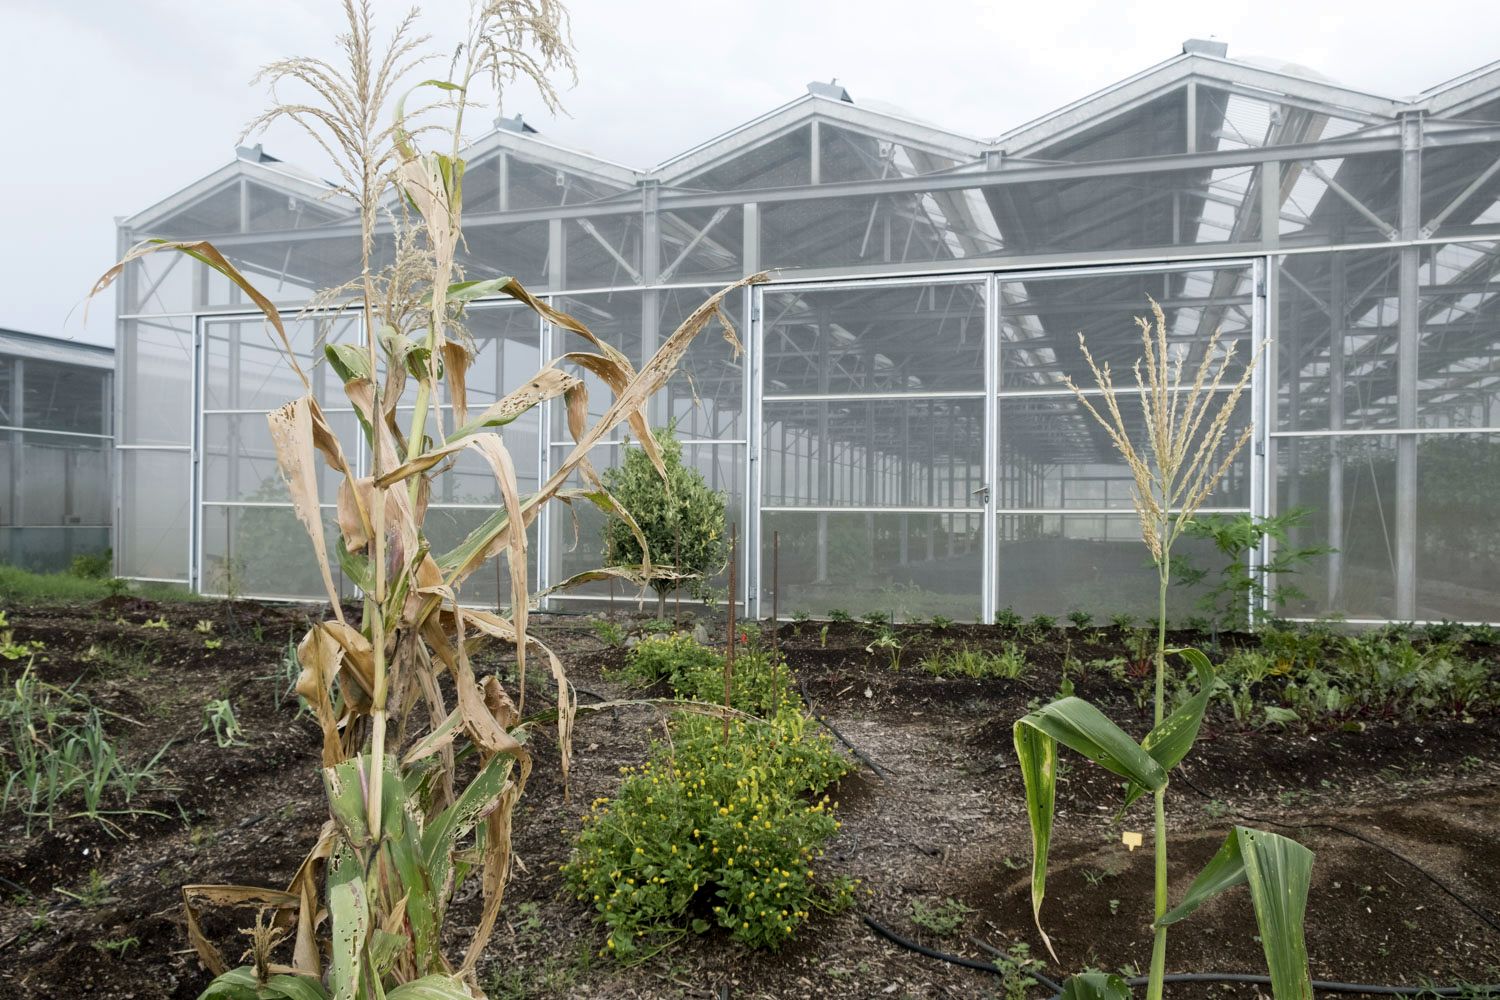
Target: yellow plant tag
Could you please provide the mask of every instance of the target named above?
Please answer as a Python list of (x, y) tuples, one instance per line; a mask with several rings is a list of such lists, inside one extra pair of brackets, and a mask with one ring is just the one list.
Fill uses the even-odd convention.
[(1122, 841), (1130, 851), (1142, 846), (1143, 842), (1143, 836), (1141, 832), (1128, 831), (1122, 832)]

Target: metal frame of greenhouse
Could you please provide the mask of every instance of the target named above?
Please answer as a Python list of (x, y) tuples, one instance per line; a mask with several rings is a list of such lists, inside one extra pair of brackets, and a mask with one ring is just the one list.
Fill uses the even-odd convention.
[[(1123, 378), (1140, 347), (1132, 318), (1159, 301), (1174, 345), (1201, 360), (1216, 329), (1243, 360), (1264, 346), (1266, 358), (1233, 419), (1255, 435), (1210, 502), (1224, 513), (1310, 511), (1291, 541), (1334, 549), (1303, 568), (1289, 618), (1500, 620), (1500, 524), (1491, 513), (1500, 470), (1500, 62), (1401, 101), (1353, 90), (1299, 68), (1232, 60), (1222, 43), (1191, 41), (1169, 60), (986, 142), (858, 104), (838, 85), (810, 84), (806, 95), (644, 172), (552, 144), (519, 119), (503, 119), (465, 154), (466, 275), (516, 275), (639, 361), (715, 288), (746, 273), (773, 268), (772, 281), (731, 301), (747, 349), (738, 357), (712, 331), (699, 338), (651, 414), (654, 423), (675, 422), (686, 458), (726, 493), (741, 536), (747, 614), (770, 613), (772, 538), (779, 539), (779, 609), (991, 619), (996, 610), (1148, 614), (1154, 594), (1129, 496), (1130, 476), (1063, 380), (1091, 384), (1075, 334)], [(276, 471), (262, 413), (297, 393), (254, 312), (229, 282), (174, 255), (133, 264), (119, 288), (118, 572), (132, 578), (181, 581), (202, 592), (313, 599), (322, 592)], [(222, 169), (119, 225), (120, 250), (147, 236), (210, 238), (289, 310), (357, 271), (357, 221), (330, 187), (253, 147)], [(478, 355), (470, 401), (493, 400), (568, 346), (533, 313), (495, 301), (469, 317)], [(548, 510), (532, 542), (533, 569), (544, 587), (598, 562), (596, 514)], [(458, 463), (436, 486), (429, 526), (435, 547), (454, 543), (500, 501), (485, 468)], [(354, 418), (317, 346), (361, 334), (356, 317), (304, 313), (291, 327), (324, 406), (343, 430)], [(506, 428), (525, 485), (542, 482), (567, 436), (558, 406)], [(502, 599), (500, 566), (471, 580), (465, 599), (491, 606)], [(612, 597), (602, 583), (546, 599), (558, 607)]]

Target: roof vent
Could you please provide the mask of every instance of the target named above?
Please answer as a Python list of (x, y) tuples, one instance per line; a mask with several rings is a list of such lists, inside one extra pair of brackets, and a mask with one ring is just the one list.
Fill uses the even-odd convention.
[(836, 77), (828, 83), (813, 82), (807, 83), (807, 90), (809, 94), (847, 103), (854, 103), (847, 90), (837, 84)]
[(1183, 54), (1195, 54), (1223, 58), (1227, 56), (1227, 43), (1212, 40), (1196, 39), (1188, 39), (1182, 45)]
[(264, 152), (262, 144), (257, 143), (253, 146), (236, 146), (236, 155), (238, 159), (254, 163), (277, 163), (282, 162), (277, 158)]
[(506, 131), (523, 134), (536, 134), (538, 130), (524, 122), (523, 116), (519, 113), (513, 117), (500, 116), (495, 119), (495, 126), (497, 130)]

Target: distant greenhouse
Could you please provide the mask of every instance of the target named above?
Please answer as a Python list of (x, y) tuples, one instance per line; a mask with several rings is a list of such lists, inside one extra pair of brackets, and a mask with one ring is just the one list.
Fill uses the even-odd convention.
[(112, 349), (0, 328), (0, 563), (46, 572), (67, 569), (76, 556), (104, 556), (110, 548), (112, 488)]
[[(1295, 66), (1230, 59), (1222, 43), (1190, 41), (1176, 57), (987, 141), (859, 104), (837, 85), (811, 84), (806, 95), (646, 171), (552, 144), (517, 117), (470, 146), (464, 187), (468, 277), (515, 275), (640, 361), (718, 284), (766, 267), (775, 279), (734, 302), (748, 351), (736, 358), (715, 335), (699, 338), (653, 420), (676, 421), (686, 457), (728, 496), (744, 545), (745, 611), (769, 614), (772, 539), (779, 536), (781, 611), (880, 610), (971, 620), (1010, 606), (1023, 613), (1141, 611), (1154, 579), (1137, 543), (1128, 473), (1063, 382), (1087, 379), (1075, 333), (1122, 372), (1137, 353), (1132, 317), (1159, 300), (1175, 343), (1200, 356), (1217, 327), (1247, 356), (1265, 343), (1268, 354), (1237, 421), (1255, 423), (1254, 437), (1211, 502), (1218, 512), (1312, 511), (1295, 542), (1334, 548), (1302, 573), (1294, 617), (1500, 620), (1500, 223), (1500, 63), (1404, 100), (1362, 93)], [(119, 290), (119, 573), (186, 583), (203, 592), (314, 598), (322, 592), (276, 470), (263, 412), (297, 393), (256, 315), (230, 283), (182, 258), (162, 255), (132, 267)], [(327, 185), (256, 148), (119, 226), (120, 249), (149, 236), (210, 238), (291, 312), (357, 269), (357, 223)], [(490, 401), (560, 352), (561, 339), (529, 312), (494, 301), (474, 310), (469, 327), (480, 349), (469, 392)], [(439, 482), (429, 523), (437, 545), (453, 544), (500, 500), (485, 468), (462, 463)], [(582, 511), (579, 535), (567, 515), (544, 516), (532, 549), (543, 585), (598, 563), (598, 524)], [(346, 426), (355, 419), (317, 345), (361, 336), (357, 318), (311, 313), (291, 326), (325, 409)], [(525, 488), (544, 479), (567, 439), (560, 406), (507, 428)], [(499, 600), (498, 575), (480, 574), (463, 596), (480, 605)], [(550, 600), (598, 600), (599, 589)]]

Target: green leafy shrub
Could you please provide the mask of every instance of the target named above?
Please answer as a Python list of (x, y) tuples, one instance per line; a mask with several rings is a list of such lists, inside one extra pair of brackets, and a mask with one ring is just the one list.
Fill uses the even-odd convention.
[(997, 611), (994, 618), (994, 624), (999, 627), (1010, 630), (1018, 630), (1024, 623), (1024, 618), (1011, 607), (1007, 607)]
[(107, 549), (97, 553), (80, 554), (73, 557), (68, 572), (73, 576), (84, 579), (102, 580), (110, 576), (113, 564), (111, 549)]
[[(708, 579), (725, 563), (725, 495), (710, 488), (698, 470), (682, 463), (682, 447), (669, 427), (653, 431), (661, 452), (665, 478), (656, 470), (644, 448), (627, 447), (621, 464), (602, 473), (605, 486), (634, 519), (645, 538), (653, 565), (669, 570), (667, 575), (647, 577), (658, 597), (658, 618), (664, 618), (667, 595), (685, 586), (696, 597), (708, 596)], [(604, 528), (604, 558), (607, 566), (640, 567), (643, 557), (640, 542), (625, 520), (610, 516)]]
[[(715, 650), (704, 646), (685, 633), (644, 638), (629, 652), (622, 675), (637, 682), (650, 683), (665, 680), (676, 695), (684, 699), (718, 704), (723, 702), (724, 656)], [(747, 631), (740, 634), (745, 641), (735, 657), (731, 695), (731, 708), (755, 715), (772, 715), (785, 705), (801, 706), (790, 670), (781, 656), (763, 647)]]
[(721, 720), (680, 714), (673, 723), (672, 743), (657, 742), (646, 765), (621, 769), (626, 778), (614, 800), (598, 799), (586, 815), (571, 858), (562, 868), (567, 883), (578, 899), (591, 904), (609, 933), (604, 952), (622, 958), (640, 957), (689, 930), (702, 934), (717, 925), (748, 946), (776, 948), (792, 936), (812, 911), (840, 909), (852, 899), (852, 884), (837, 881), (822, 888), (813, 867), (825, 841), (840, 827), (824, 789), (849, 770), (846, 760), (797, 708), (788, 705), (770, 722), (735, 720), (726, 745)]
[(627, 679), (646, 684), (666, 681), (675, 690), (679, 690), (686, 684), (688, 675), (704, 671), (721, 669), (722, 659), (717, 652), (700, 644), (689, 633), (674, 633), (669, 635), (644, 637), (629, 651), (621, 675)]

